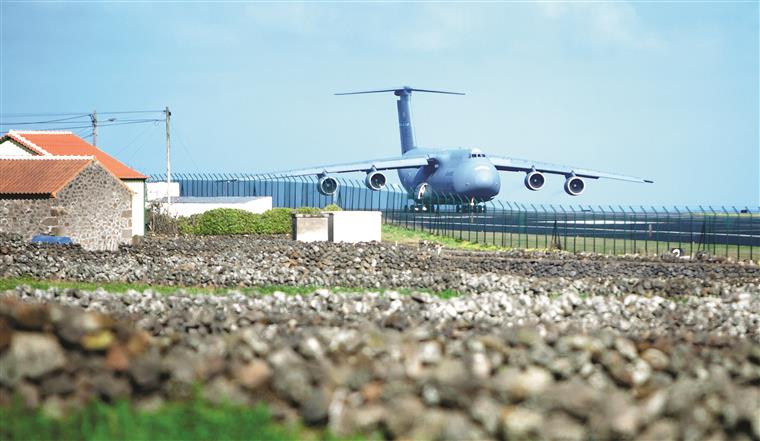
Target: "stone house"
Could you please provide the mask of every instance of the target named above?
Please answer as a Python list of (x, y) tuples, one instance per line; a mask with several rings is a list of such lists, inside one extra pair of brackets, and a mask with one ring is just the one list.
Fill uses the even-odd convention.
[(92, 156), (104, 167), (123, 182), (133, 192), (132, 201), (132, 235), (144, 235), (145, 219), (145, 199), (146, 195), (145, 184), (147, 177), (127, 166), (105, 152), (92, 145), (73, 133), (64, 131), (23, 131), (11, 130), (0, 138), (0, 158), (7, 157), (76, 156)]
[(20, 234), (28, 240), (39, 234), (51, 234), (69, 236), (76, 243), (89, 250), (113, 250), (123, 243), (129, 243), (132, 237), (132, 212), (133, 192), (94, 157), (50, 156), (30, 156), (11, 158), (0, 158), (0, 232)]

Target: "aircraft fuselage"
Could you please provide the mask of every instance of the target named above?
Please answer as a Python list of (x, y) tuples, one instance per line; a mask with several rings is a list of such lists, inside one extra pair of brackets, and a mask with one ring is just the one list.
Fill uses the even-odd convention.
[[(498, 171), (488, 158), (479, 149), (448, 149), (442, 150), (434, 149), (414, 148), (403, 153), (403, 157), (407, 158), (425, 156), (436, 159), (434, 164), (417, 168), (398, 170), (399, 178), (403, 186), (414, 199), (427, 199), (435, 195), (451, 201), (457, 200), (462, 202), (469, 201), (483, 202), (492, 200), (499, 192), (501, 183)], [(425, 194), (422, 198), (418, 198), (420, 185), (427, 184)]]

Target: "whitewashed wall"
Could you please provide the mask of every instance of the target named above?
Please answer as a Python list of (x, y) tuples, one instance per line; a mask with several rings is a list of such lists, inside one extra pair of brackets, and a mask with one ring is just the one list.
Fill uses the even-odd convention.
[(144, 236), (145, 232), (145, 182), (141, 180), (122, 180), (133, 193), (132, 200), (132, 235)]
[[(262, 213), (272, 208), (272, 198), (268, 196), (263, 197), (254, 197), (238, 198), (234, 197), (224, 198), (181, 198), (176, 201), (172, 201), (170, 206), (163, 201), (162, 208), (168, 211), (168, 213), (174, 216), (188, 216), (201, 213), (218, 208), (227, 208), (240, 209), (254, 213)], [(208, 201), (201, 201), (204, 199)]]
[[(166, 182), (151, 182), (146, 184), (147, 190), (147, 200), (151, 201), (167, 197), (167, 186)], [(178, 182), (171, 182), (170, 189), (170, 194), (172, 198), (180, 197), (180, 186)]]

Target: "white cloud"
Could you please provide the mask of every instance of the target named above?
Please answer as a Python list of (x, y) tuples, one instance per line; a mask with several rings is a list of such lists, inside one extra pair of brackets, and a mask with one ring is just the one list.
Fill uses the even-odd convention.
[(662, 45), (661, 39), (643, 23), (635, 9), (629, 2), (617, 1), (613, 2), (582, 2), (578, 3), (536, 2), (540, 9), (549, 19), (566, 21), (574, 31), (578, 32), (599, 45), (606, 46), (626, 47), (637, 49), (656, 49)]

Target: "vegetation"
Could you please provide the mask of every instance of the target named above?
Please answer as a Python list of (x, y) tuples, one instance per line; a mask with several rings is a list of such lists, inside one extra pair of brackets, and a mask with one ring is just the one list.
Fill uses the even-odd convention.
[[(227, 288), (213, 287), (152, 285), (136, 283), (114, 282), (99, 283), (53, 280), (40, 280), (26, 277), (0, 279), (0, 292), (14, 289), (18, 286), (25, 285), (44, 290), (49, 288), (68, 289), (77, 289), (91, 291), (101, 288), (111, 293), (124, 293), (130, 290), (141, 291), (149, 289), (164, 295), (173, 295), (181, 291), (190, 294), (200, 295), (209, 294), (224, 294), (232, 290), (237, 290), (248, 295), (270, 295), (276, 292), (282, 292), (289, 295), (308, 295), (319, 289), (327, 288), (336, 293), (363, 292), (372, 289), (359, 287), (332, 287), (277, 285), (271, 285), (244, 287), (231, 287)], [(445, 299), (460, 295), (459, 291), (454, 290), (434, 291), (419, 289), (396, 288), (395, 291), (405, 295), (420, 292), (428, 293)]]
[[(204, 400), (196, 399), (188, 402), (169, 403), (154, 412), (136, 410), (126, 402), (119, 402), (112, 405), (96, 402), (65, 418), (59, 419), (50, 418), (37, 411), (27, 410), (19, 402), (7, 408), (0, 407), (0, 439), (5, 440), (143, 440), (149, 441), (158, 440), (274, 440), (303, 439), (307, 433), (301, 428), (284, 426), (273, 421), (267, 409), (262, 405), (253, 408), (233, 405), (213, 405)], [(317, 433), (316, 439), (327, 439), (328, 433)]]
[(296, 214), (313, 215), (318, 215), (322, 213), (322, 210), (317, 207), (300, 207), (295, 210)]
[(508, 249), (509, 248), (457, 239), (450, 237), (432, 234), (427, 232), (417, 231), (385, 223), (382, 227), (382, 240), (385, 242), (410, 243), (418, 243), (421, 241), (436, 243), (449, 248), (482, 251), (496, 251)]
[[(289, 234), (291, 230), (291, 213), (316, 215), (326, 211), (340, 211), (340, 207), (334, 204), (330, 204), (323, 209), (316, 207), (300, 207), (296, 209), (284, 208), (273, 208), (261, 214), (252, 213), (241, 209), (220, 208), (187, 217), (173, 218), (159, 211), (150, 213), (149, 231), (167, 234), (206, 235), (264, 234)], [(150, 228), (150, 225), (154, 225), (161, 228)]]
[(590, 252), (615, 255), (630, 254), (652, 255), (670, 252), (673, 248), (680, 247), (686, 255), (696, 254), (699, 250), (715, 256), (723, 256), (744, 260), (749, 259), (757, 261), (759, 256), (756, 247), (719, 244), (702, 245), (689, 242), (672, 242), (652, 240), (635, 240), (627, 238), (612, 238), (566, 235), (559, 235), (553, 239), (551, 234), (530, 234), (514, 232), (475, 231), (438, 229), (433, 233), (387, 224), (383, 228), (383, 241), (414, 243), (423, 240), (440, 244), (450, 248), (490, 251), (514, 249), (560, 249), (572, 252)]

